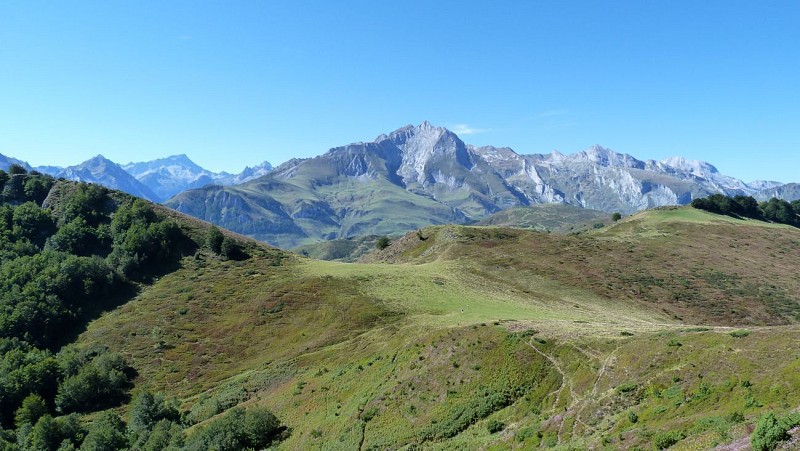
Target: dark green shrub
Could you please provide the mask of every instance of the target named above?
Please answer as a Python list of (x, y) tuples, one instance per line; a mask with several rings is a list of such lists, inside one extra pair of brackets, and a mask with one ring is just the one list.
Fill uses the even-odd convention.
[(775, 413), (770, 411), (762, 415), (756, 423), (756, 427), (751, 436), (751, 444), (754, 451), (766, 451), (775, 449), (780, 442), (789, 439), (788, 431), (796, 426), (800, 425), (800, 413), (795, 412), (785, 417), (777, 417)]
[(132, 444), (132, 449), (144, 451), (161, 451), (167, 449), (175, 450), (182, 449), (184, 444), (184, 435), (183, 428), (177, 423), (166, 420), (161, 420), (154, 425), (151, 431), (144, 431), (139, 437), (137, 441)]
[(143, 431), (150, 431), (160, 420), (166, 420), (176, 422), (180, 421), (180, 414), (173, 402), (167, 402), (162, 394), (153, 394), (147, 391), (143, 391), (136, 395), (129, 405), (128, 415), (129, 421), (128, 427), (133, 435), (137, 436)]
[[(0, 339), (0, 418), (5, 426), (10, 426), (11, 420), (15, 418), (15, 414), (26, 398), (35, 393), (40, 395), (43, 400), (50, 400), (55, 394), (55, 389), (59, 375), (59, 368), (56, 360), (49, 351), (40, 350), (14, 340)], [(29, 415), (34, 412), (30, 412), (22, 415)]]
[(231, 451), (245, 449), (262, 449), (268, 446), (274, 441), (280, 439), (283, 431), (279, 421), (268, 409), (261, 407), (255, 407), (247, 410), (236, 407), (222, 417), (213, 421), (207, 426), (189, 437), (186, 448), (190, 450), (205, 450), (212, 449), (222, 451)]
[(672, 446), (681, 440), (685, 438), (685, 434), (681, 431), (668, 431), (666, 432), (657, 433), (654, 437), (654, 444), (657, 449), (666, 449)]
[(56, 450), (63, 446), (69, 446), (78, 447), (84, 441), (85, 433), (76, 414), (55, 418), (49, 415), (44, 415), (37, 422), (26, 435), (23, 427), (22, 437), (18, 437), (20, 448), (34, 450)]
[(241, 247), (237, 241), (229, 237), (225, 237), (222, 242), (220, 250), (220, 255), (223, 259), (232, 260), (240, 260), (246, 257)]
[(219, 255), (221, 252), (224, 236), (220, 230), (215, 226), (211, 226), (207, 231), (206, 236), (205, 243), (208, 248), (214, 253)]
[(390, 245), (390, 239), (386, 236), (382, 236), (377, 239), (377, 240), (375, 244), (376, 248), (380, 250), (384, 249)]
[(376, 407), (372, 407), (372, 408), (366, 410), (361, 414), (361, 418), (364, 422), (368, 422), (372, 420), (378, 413), (379, 412), (377, 408)]
[(493, 419), (488, 422), (487, 427), (488, 432), (492, 434), (502, 431), (505, 427), (504, 423), (498, 420), (494, 419)]
[(80, 368), (76, 374), (66, 377), (58, 387), (58, 392), (55, 399), (56, 409), (61, 412), (84, 412), (96, 410), (116, 405), (125, 400), (127, 390), (129, 386), (129, 379), (125, 372), (127, 365), (121, 355), (116, 353), (102, 353)]
[(15, 175), (23, 175), (27, 174), (27, 171), (22, 165), (14, 163), (9, 166), (8, 170), (8, 174), (12, 176)]
[(103, 412), (98, 419), (93, 422), (86, 437), (81, 446), (82, 450), (101, 451), (127, 449), (128, 443), (125, 424), (117, 414), (112, 412)]
[(49, 213), (41, 208), (33, 202), (27, 202), (14, 209), (12, 221), (13, 232), (15, 236), (27, 239), (41, 248), (48, 237), (56, 231), (55, 223)]

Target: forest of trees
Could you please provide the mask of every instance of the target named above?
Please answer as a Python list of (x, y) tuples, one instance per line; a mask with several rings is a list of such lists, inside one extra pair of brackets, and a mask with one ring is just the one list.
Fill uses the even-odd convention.
[[(194, 245), (175, 222), (157, 213), (150, 203), (97, 185), (63, 182), (12, 164), (8, 172), (0, 170), (0, 449), (41, 450), (91, 449), (163, 449), (167, 446), (208, 449), (201, 441), (222, 440), (217, 449), (238, 449), (265, 445), (249, 436), (247, 430), (270, 427), (272, 438), (279, 427), (277, 420), (259, 411), (228, 414), (237, 427), (232, 428), (221, 420), (209, 426), (217, 439), (198, 432), (184, 444), (183, 424), (176, 408), (162, 399), (148, 394), (133, 399), (128, 425), (113, 412), (104, 412), (88, 427), (80, 415), (127, 404), (135, 373), (122, 356), (103, 347), (80, 348), (71, 343), (88, 321), (134, 295), (137, 285), (167, 271), (184, 252), (190, 252)], [(221, 243), (217, 253), (234, 255), (240, 252), (234, 243)]]
[(800, 227), (800, 218), (798, 214), (800, 210), (800, 200), (790, 202), (777, 198), (773, 198), (768, 201), (759, 203), (754, 197), (740, 195), (729, 197), (722, 194), (716, 194), (703, 198), (694, 199), (691, 204), (693, 207), (715, 213), (738, 217), (742, 217), (767, 221)]

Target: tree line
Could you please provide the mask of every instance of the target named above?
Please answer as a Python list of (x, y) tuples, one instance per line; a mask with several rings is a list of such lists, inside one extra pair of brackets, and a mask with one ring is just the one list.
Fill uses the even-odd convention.
[(714, 194), (707, 197), (694, 199), (690, 204), (695, 208), (719, 214), (767, 221), (800, 227), (800, 199), (792, 202), (777, 198), (772, 198), (768, 201), (759, 203), (756, 199), (750, 196), (739, 195), (731, 197), (720, 194)]
[[(179, 257), (204, 243), (194, 243), (174, 221), (157, 212), (150, 203), (97, 185), (62, 181), (13, 164), (7, 172), (0, 170), (0, 449), (39, 450), (74, 449), (163, 449), (169, 446), (190, 449), (209, 449), (197, 440), (217, 440), (198, 433), (184, 443), (184, 422), (160, 400), (152, 401), (151, 421), (142, 420), (142, 400), (134, 402), (128, 425), (114, 413), (104, 413), (88, 427), (80, 415), (127, 404), (135, 373), (122, 356), (103, 347), (82, 348), (69, 343), (91, 318), (135, 294), (136, 286), (170, 270)], [(243, 428), (276, 423), (264, 413), (255, 421), (250, 414), (232, 412), (234, 431), (223, 423), (215, 433), (233, 447), (211, 444), (218, 449), (237, 449), (264, 446), (247, 435)], [(212, 250), (225, 258), (239, 258), (243, 254), (237, 243), (213, 229), (209, 232)]]

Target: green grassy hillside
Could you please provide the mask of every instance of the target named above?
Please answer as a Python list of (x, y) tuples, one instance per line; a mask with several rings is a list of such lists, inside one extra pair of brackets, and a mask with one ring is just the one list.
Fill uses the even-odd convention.
[(532, 229), (540, 231), (549, 231), (566, 233), (584, 231), (605, 226), (613, 222), (609, 213), (563, 204), (540, 204), (527, 207), (515, 207), (500, 211), (479, 221), (474, 225), (481, 226), (489, 226), (489, 225)]
[(507, 285), (524, 289), (530, 273), (574, 287), (580, 287), (606, 299), (628, 299), (686, 322), (722, 325), (731, 324), (756, 325), (784, 324), (797, 322), (800, 311), (797, 296), (800, 291), (800, 283), (795, 276), (795, 263), (800, 256), (800, 230), (792, 227), (752, 220), (743, 220), (707, 213), (688, 207), (674, 207), (650, 211), (629, 217), (612, 227), (578, 235), (564, 235), (530, 232), (516, 229), (445, 226), (425, 229), (422, 240), (416, 233), (410, 233), (382, 252), (369, 256), (373, 261), (400, 262), (425, 262), (444, 259), (470, 262), (474, 273), (497, 278)]
[(306, 245), (293, 249), (293, 252), (314, 259), (330, 261), (355, 262), (365, 254), (375, 249), (377, 240), (381, 237), (374, 235), (368, 235), (352, 238), (328, 240)]
[(650, 449), (674, 444), (677, 449), (706, 449), (746, 437), (760, 414), (772, 410), (782, 413), (800, 405), (800, 330), (797, 326), (798, 289), (792, 263), (798, 261), (800, 234), (797, 229), (726, 218), (684, 208), (649, 212), (627, 218), (614, 226), (583, 234), (557, 235), (517, 229), (441, 226), (412, 233), (372, 257), (372, 263), (332, 263), (269, 252), (243, 261), (226, 261), (204, 250), (183, 259), (179, 269), (146, 288), (132, 301), (93, 321), (79, 339), (80, 345), (103, 344), (124, 356), (138, 372), (134, 390), (161, 391), (178, 398), (190, 434), (233, 406), (268, 406), (291, 431), (282, 449), (496, 449), (552, 447), (563, 449)]
[(457, 211), (430, 198), (416, 195), (385, 180), (335, 180), (320, 184), (301, 174), (289, 180), (260, 179), (233, 187), (212, 186), (183, 192), (166, 202), (167, 206), (253, 238), (285, 248), (291, 248), (325, 239), (343, 238), (371, 234), (391, 234), (414, 229), (434, 223), (464, 222), (465, 217)]

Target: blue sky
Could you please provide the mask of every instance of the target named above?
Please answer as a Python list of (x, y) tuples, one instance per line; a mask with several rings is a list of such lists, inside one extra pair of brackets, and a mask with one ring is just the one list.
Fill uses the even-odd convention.
[(38, 164), (72, 165), (99, 153), (124, 164), (183, 152), (208, 169), (233, 171), (266, 160), (276, 164), (293, 157), (316, 156), (335, 146), (374, 139), (378, 134), (425, 120), (454, 129), (468, 144), (510, 146), (520, 153), (576, 152), (596, 143), (646, 160), (676, 155), (713, 162), (722, 172), (744, 179), (800, 180), (800, 42), (800, 4), (793, 1), (597, 1), (415, 2), (350, 1), (334, 2), (270, 1), (102, 1), (44, 2), (11, 0), (0, 3), (0, 153)]

